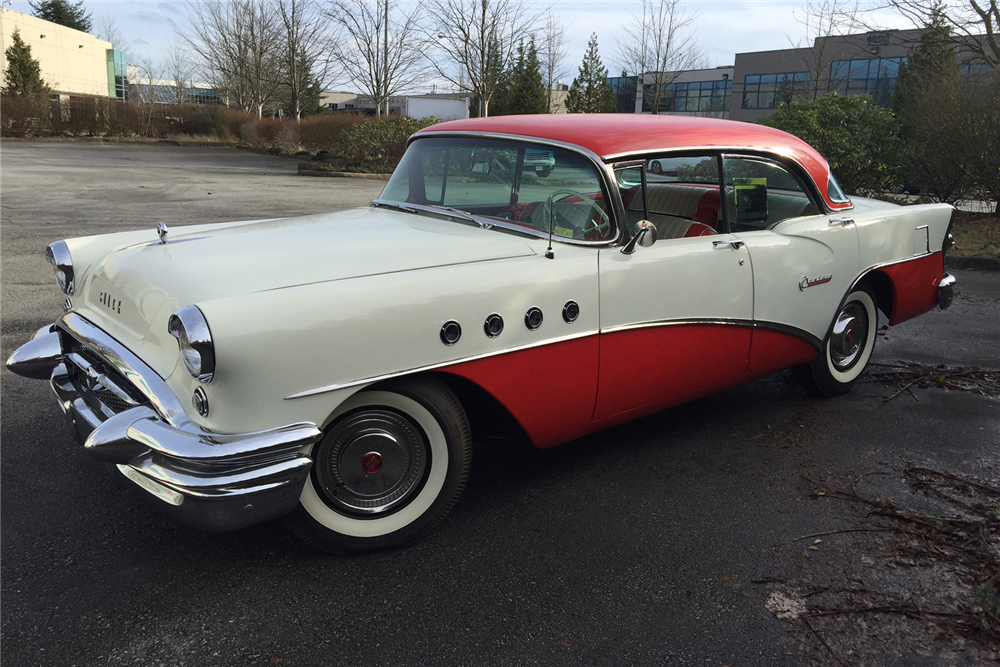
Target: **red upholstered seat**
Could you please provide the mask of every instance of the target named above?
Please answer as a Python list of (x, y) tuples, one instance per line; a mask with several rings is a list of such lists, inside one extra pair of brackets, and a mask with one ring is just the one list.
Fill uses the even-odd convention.
[(714, 230), (718, 223), (721, 200), (719, 189), (708, 189), (700, 200), (697, 208), (692, 218), (695, 222), (704, 224), (710, 227)]
[(685, 238), (705, 236), (708, 235), (716, 235), (719, 233), (711, 226), (697, 222), (692, 222), (690, 226), (687, 230), (684, 235)]

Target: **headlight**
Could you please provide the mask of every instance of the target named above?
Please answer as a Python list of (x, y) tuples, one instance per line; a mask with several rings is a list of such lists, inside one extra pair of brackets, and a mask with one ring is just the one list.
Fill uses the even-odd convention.
[(207, 321), (201, 311), (195, 306), (188, 306), (181, 309), (171, 316), (168, 323), (168, 333), (177, 339), (184, 364), (190, 374), (200, 382), (209, 383), (214, 376), (215, 366), (215, 353), (210, 331)]
[(60, 288), (65, 294), (72, 294), (74, 287), (74, 273), (72, 259), (67, 244), (63, 241), (57, 241), (48, 246), (46, 252), (46, 259), (54, 268), (57, 281)]

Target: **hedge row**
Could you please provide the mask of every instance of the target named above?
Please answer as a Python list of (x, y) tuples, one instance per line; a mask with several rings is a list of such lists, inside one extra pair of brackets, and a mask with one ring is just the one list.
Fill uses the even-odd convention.
[(309, 117), (297, 123), (292, 119), (259, 119), (252, 114), (219, 106), (203, 105), (185, 105), (169, 106), (125, 103), (101, 98), (77, 98), (67, 105), (4, 95), (0, 100), (2, 115), (0, 122), (0, 136), (9, 137), (47, 136), (136, 137), (159, 139), (186, 138), (233, 143), (259, 149), (290, 154), (305, 152), (339, 158), (346, 168), (359, 171), (390, 171), (398, 161), (410, 134), (437, 121), (433, 119), (418, 121), (407, 118), (376, 119), (354, 114), (326, 114)]

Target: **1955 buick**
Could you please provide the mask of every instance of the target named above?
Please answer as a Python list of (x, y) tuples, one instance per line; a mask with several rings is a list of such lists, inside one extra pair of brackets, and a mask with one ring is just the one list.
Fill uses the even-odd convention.
[(544, 448), (788, 368), (814, 393), (836, 396), (853, 386), (871, 358), (880, 310), (892, 325), (951, 302), (955, 281), (943, 268), (953, 209), (946, 205), (899, 206), (844, 196), (824, 159), (807, 144), (781, 131), (745, 123), (683, 117), (607, 115), (505, 117), (447, 122), (418, 132), (379, 198), (360, 210), (293, 218), (145, 230), (57, 241), (46, 250), (65, 300), (65, 315), (15, 352), (6, 363), (17, 374), (49, 380), (76, 439), (164, 513), (197, 528), (234, 529), (281, 517), (298, 537), (319, 549), (375, 549), (412, 541), (442, 520), (460, 496), (470, 471), (472, 441), (506, 431)]

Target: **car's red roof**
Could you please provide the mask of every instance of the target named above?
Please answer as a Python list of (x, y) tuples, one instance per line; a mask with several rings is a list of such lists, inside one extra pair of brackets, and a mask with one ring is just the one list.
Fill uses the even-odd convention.
[(450, 121), (429, 127), (420, 132), (486, 132), (549, 139), (584, 147), (606, 160), (617, 156), (692, 148), (724, 148), (760, 150), (775, 153), (795, 160), (812, 176), (819, 190), (832, 208), (843, 208), (851, 204), (832, 202), (827, 191), (829, 167), (825, 159), (813, 148), (793, 135), (769, 127), (743, 122), (689, 116), (622, 114), (542, 114), (536, 115), (506, 116)]

